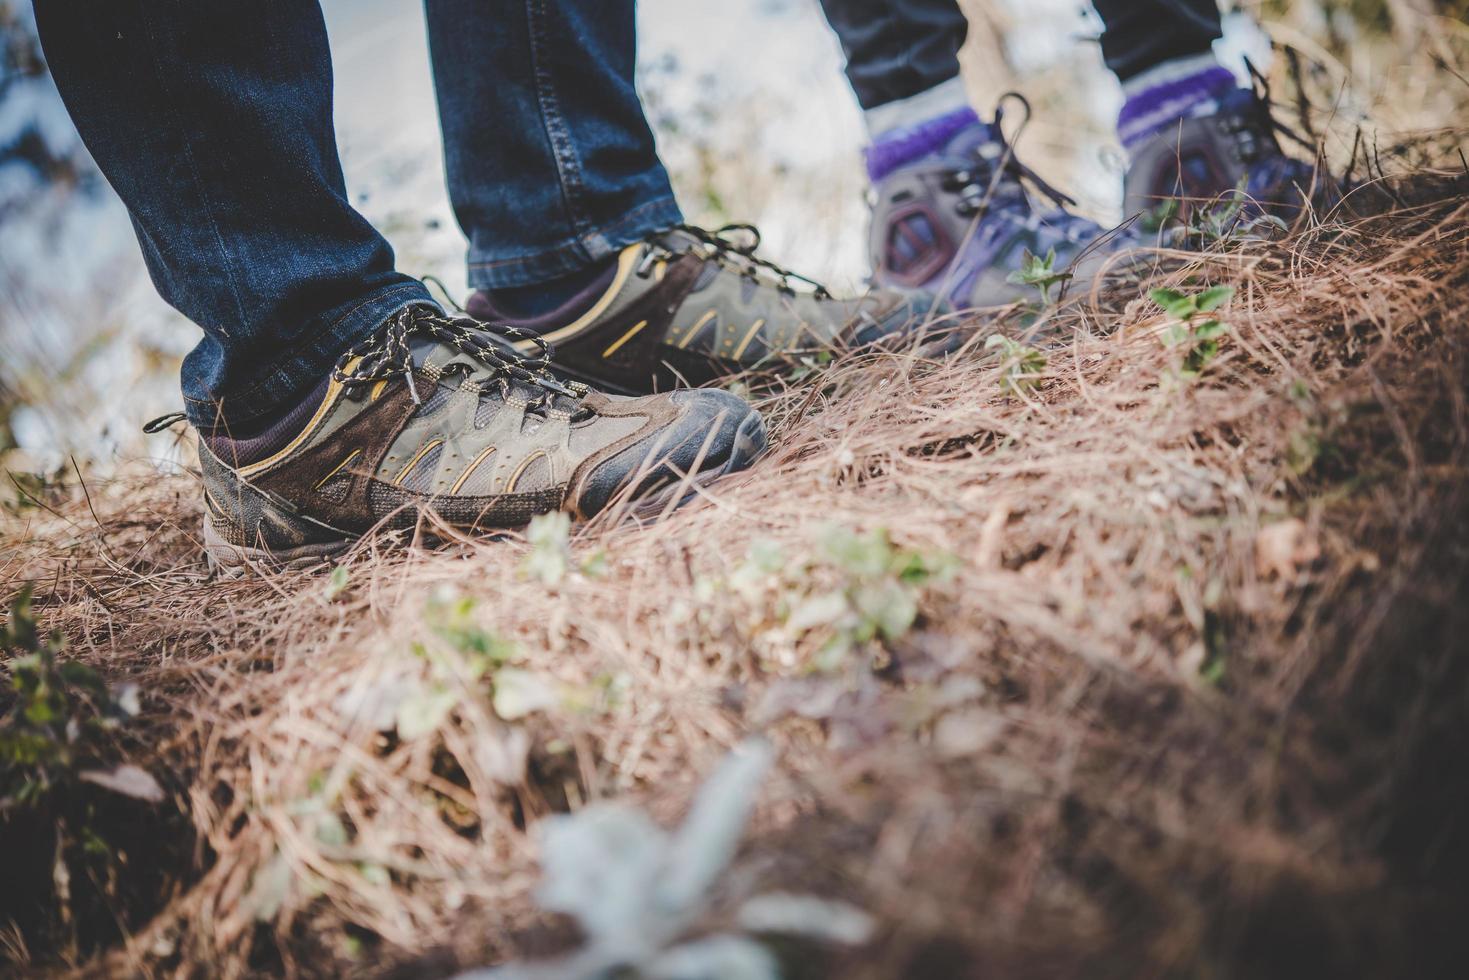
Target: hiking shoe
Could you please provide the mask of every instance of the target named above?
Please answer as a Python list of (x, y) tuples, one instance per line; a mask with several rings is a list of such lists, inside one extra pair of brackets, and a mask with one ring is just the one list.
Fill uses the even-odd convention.
[(564, 509), (581, 518), (593, 516), (624, 494), (646, 512), (725, 474), (747, 467), (765, 444), (762, 418), (741, 399), (720, 390), (690, 390), (638, 398), (609, 396), (547, 375), (545, 358), (518, 356), (509, 345), (518, 335), (419, 306), (395, 314), (375, 338), (342, 356), (313, 413), (284, 447), (265, 455), (248, 441), (205, 432), (199, 449), (204, 482), (206, 547), (214, 562), (234, 566), (254, 560), (301, 563), (324, 559), (374, 527), (412, 527), (427, 512), (452, 527), (470, 530), (518, 528), (540, 513)]
[[(943, 328), (933, 321), (931, 299), (917, 294), (875, 290), (857, 299), (836, 299), (823, 286), (756, 256), (759, 234), (751, 225), (729, 225), (713, 233), (684, 224), (628, 246), (619, 255), (611, 282), (590, 305), (576, 300), (577, 314), (561, 308), (530, 319), (508, 316), (486, 291), (475, 292), (467, 302), (467, 312), (476, 319), (509, 324), (555, 346), (551, 371), (607, 390), (635, 394), (699, 385), (745, 370), (798, 366), (810, 358), (877, 345), (899, 347), (926, 340), (925, 354), (941, 353)], [(531, 341), (520, 341), (519, 348), (528, 353)]]
[(1191, 211), (1205, 205), (1243, 205), (1247, 217), (1268, 214), (1288, 221), (1294, 218), (1308, 200), (1318, 208), (1328, 207), (1341, 197), (1330, 178), (1312, 163), (1286, 156), (1276, 136), (1282, 132), (1309, 149), (1310, 145), (1272, 117), (1267, 95), (1237, 86), (1202, 104), (1203, 113), (1182, 119), (1129, 146), (1130, 165), (1124, 184), (1124, 214), (1148, 216), (1154, 225), (1175, 215), (1186, 219)]
[[(1054, 249), (1053, 273), (1069, 281), (1069, 290), (1084, 290), (1104, 268), (1115, 267), (1114, 257), (1142, 243), (1131, 229), (1108, 230), (1067, 210), (1075, 202), (1049, 186), (1017, 160), (1000, 127), (1003, 112), (997, 108), (994, 123), (984, 123), (970, 109), (964, 109), (881, 139), (866, 151), (874, 199), (869, 242), (874, 282), (888, 287), (926, 290), (958, 309), (1004, 305), (1036, 296), (1034, 287), (1013, 280), (1027, 262), (1026, 254), (1044, 258)], [(1038, 210), (1024, 188), (1028, 182), (1051, 204)], [(1023, 104), (1028, 120), (1029, 106), (1021, 96), (1009, 95)]]

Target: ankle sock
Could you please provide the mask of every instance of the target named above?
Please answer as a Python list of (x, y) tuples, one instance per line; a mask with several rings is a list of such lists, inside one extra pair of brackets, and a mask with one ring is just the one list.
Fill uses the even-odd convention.
[(1220, 98), (1237, 87), (1234, 75), (1217, 61), (1212, 53), (1203, 53), (1162, 63), (1128, 79), (1123, 85), (1125, 102), (1117, 120), (1118, 138), (1129, 153), (1160, 131), (1176, 125), (1182, 119), (1211, 114), (1218, 108)]
[(912, 96), (890, 102), (864, 110), (864, 120), (870, 141), (875, 143), (897, 130), (910, 128), (969, 107), (969, 102), (961, 77), (955, 77)]
[(303, 429), (325, 397), (330, 381), (328, 376), (298, 401), (293, 401), (281, 406), (277, 412), (252, 420), (248, 426), (238, 427), (225, 421), (211, 430), (201, 430), (201, 437), (212, 452), (224, 462), (233, 466), (244, 465), (264, 459), (285, 446)]
[(967, 105), (910, 125), (889, 130), (881, 136), (874, 139), (864, 153), (870, 181), (876, 182), (899, 167), (922, 156), (942, 150), (959, 132), (983, 122)]
[[(501, 288), (482, 291), (475, 295), (485, 297), (496, 316), (480, 316), (472, 307), (469, 312), (481, 319), (523, 321), (538, 319), (550, 314), (574, 318), (584, 312), (609, 285), (615, 273), (616, 257), (612, 256), (568, 275), (545, 282), (525, 286)], [(579, 305), (583, 308), (568, 313), (568, 308)], [(470, 307), (475, 305), (472, 297)]]

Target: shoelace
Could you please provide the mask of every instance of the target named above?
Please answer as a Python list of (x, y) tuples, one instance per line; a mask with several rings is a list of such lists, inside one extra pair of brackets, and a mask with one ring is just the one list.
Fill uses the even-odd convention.
[[(348, 389), (401, 378), (406, 382), (415, 405), (423, 404), (413, 379), (413, 362), (408, 340), (416, 334), (450, 346), (491, 370), (491, 381), (501, 385), (500, 394), (508, 394), (508, 385), (517, 382), (541, 391), (541, 396), (528, 402), (531, 410), (543, 409), (559, 395), (579, 403), (591, 391), (588, 386), (570, 381), (563, 383), (549, 374), (548, 369), (555, 348), (537, 334), (507, 325), (483, 323), (467, 317), (445, 317), (429, 306), (407, 307), (394, 315), (378, 333), (344, 353), (334, 365), (331, 378)], [(486, 335), (497, 335), (512, 341), (529, 340), (540, 350), (539, 355), (528, 357), (491, 342)], [(183, 412), (172, 412), (144, 423), (143, 432), (152, 435), (188, 418)], [(465, 383), (482, 394), (490, 391), (489, 382)], [(355, 358), (362, 360), (349, 371), (346, 366)]]
[[(691, 254), (694, 250), (672, 248), (663, 241), (668, 235), (681, 232), (693, 238), (711, 251), (709, 256), (722, 265), (734, 268), (751, 281), (759, 282), (758, 272), (762, 269), (774, 275), (776, 288), (791, 295), (796, 292), (792, 279), (812, 287), (814, 297), (820, 300), (832, 299), (831, 294), (823, 284), (754, 254), (761, 244), (761, 235), (757, 227), (748, 223), (730, 223), (711, 231), (692, 225), (680, 223), (653, 232), (644, 239), (663, 255), (650, 252), (636, 272), (645, 279), (656, 261)], [(748, 235), (748, 242), (739, 242), (727, 237), (733, 234)], [(733, 263), (728, 261), (731, 256), (736, 257)]]
[(944, 189), (959, 193), (958, 214), (967, 217), (978, 216), (985, 213), (1002, 182), (1006, 179), (1018, 184), (1027, 183), (1052, 202), (1068, 217), (1075, 217), (1066, 209), (1075, 206), (1075, 200), (1052, 186), (1017, 158), (1012, 141), (1005, 136), (1002, 127), (1005, 102), (1012, 100), (1017, 101), (1025, 113), (1014, 137), (1017, 142), (1031, 120), (1032, 110), (1027, 98), (1017, 92), (1007, 92), (997, 102), (991, 127), (992, 136), (979, 150), (980, 158), (975, 169), (945, 169), (944, 174)]
[[(516, 382), (540, 390), (541, 396), (536, 403), (546, 403), (558, 395), (581, 401), (591, 389), (576, 382), (560, 382), (547, 371), (555, 349), (536, 333), (507, 325), (483, 323), (466, 317), (448, 317), (427, 306), (412, 306), (397, 312), (377, 334), (344, 353), (333, 368), (332, 379), (349, 388), (400, 378), (406, 382), (415, 405), (422, 403), (413, 379), (413, 361), (408, 340), (416, 335), (452, 347), (489, 370), (491, 379), (468, 384), (483, 394), (494, 381), (503, 387)], [(512, 341), (529, 340), (540, 350), (536, 356), (524, 356), (489, 339), (492, 334)], [(359, 357), (360, 361), (349, 371), (346, 366)]]

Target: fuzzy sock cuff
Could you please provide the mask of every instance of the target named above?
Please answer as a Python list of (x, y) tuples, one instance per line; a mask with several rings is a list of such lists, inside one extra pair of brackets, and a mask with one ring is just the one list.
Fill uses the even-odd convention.
[(865, 151), (869, 179), (875, 182), (910, 161), (943, 148), (958, 132), (981, 122), (973, 110), (966, 106), (908, 127), (892, 130), (874, 141)]
[(913, 96), (878, 105), (864, 111), (864, 120), (870, 138), (874, 143), (895, 130), (908, 128), (970, 106), (961, 77), (956, 76)]
[(1178, 120), (1214, 111), (1219, 97), (1238, 86), (1234, 75), (1219, 64), (1212, 54), (1203, 54), (1163, 63), (1128, 80), (1124, 87), (1126, 100), (1118, 118), (1117, 128), (1119, 140), (1129, 152), (1156, 133), (1175, 124)]

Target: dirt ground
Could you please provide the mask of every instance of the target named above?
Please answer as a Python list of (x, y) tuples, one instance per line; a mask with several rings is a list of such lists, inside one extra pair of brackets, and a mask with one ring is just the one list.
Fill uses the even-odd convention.
[[(202, 560), (196, 475), (88, 478), (84, 467), (21, 487), (0, 531), (0, 596), (34, 589), (30, 613), (7, 613), (15, 652), (0, 707), (42, 703), (29, 687), (50, 644), (97, 674), (51, 669), (45, 746), (8, 740), (6, 766), (47, 788), (0, 811), (0, 953), (15, 969), (166, 975), (421, 975), (575, 948), (580, 930), (536, 900), (544, 818), (617, 799), (675, 826), (700, 782), (731, 747), (758, 732), (775, 750), (738, 853), (683, 932), (724, 930), (741, 899), (771, 889), (842, 900), (870, 915), (874, 928), (855, 949), (759, 935), (790, 976), (1448, 976), (1463, 952), (1469, 881), (1469, 649), (1469, 358), (1469, 193), (1450, 168), (1397, 186), (1387, 205), (1307, 220), (1281, 241), (1222, 240), (1202, 254), (1163, 254), (1144, 284), (981, 320), (967, 349), (942, 365), (894, 354), (859, 357), (753, 390), (772, 425), (772, 450), (756, 467), (657, 522), (618, 517), (482, 540), (434, 527), (365, 542), (334, 568), (219, 579)], [(1216, 310), (1180, 320), (1148, 296), (1147, 287), (1221, 300)]]

